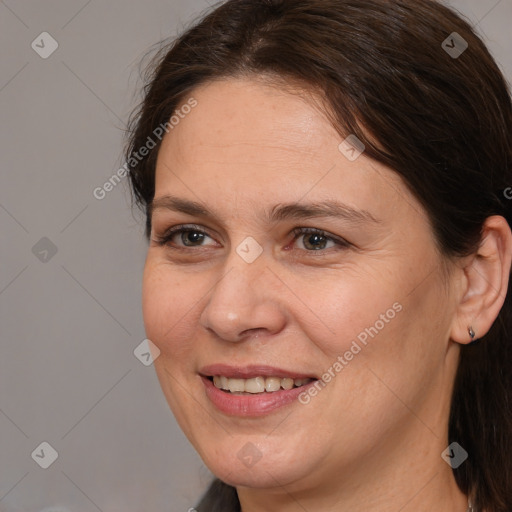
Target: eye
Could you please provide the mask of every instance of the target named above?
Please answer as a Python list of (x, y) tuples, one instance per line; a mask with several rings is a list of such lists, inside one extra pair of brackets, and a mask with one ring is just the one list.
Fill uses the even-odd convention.
[[(351, 245), (347, 241), (341, 238), (326, 234), (324, 231), (316, 228), (297, 228), (292, 231), (295, 236), (294, 240), (302, 240), (302, 249), (310, 252), (315, 251), (320, 251), (337, 246), (347, 248)], [(330, 242), (330, 247), (327, 246)]]
[[(203, 242), (208, 238), (212, 238), (207, 233), (198, 226), (190, 225), (185, 226), (181, 225), (182, 226), (175, 226), (166, 231), (161, 237), (155, 237), (154, 240), (159, 246), (167, 245), (172, 248), (180, 249), (186, 247), (199, 247), (204, 246)], [(183, 244), (176, 243), (176, 239)]]
[[(168, 229), (161, 237), (155, 236), (153, 241), (161, 246), (166, 246), (177, 250), (195, 247), (201, 247), (209, 245), (204, 243), (208, 238), (212, 239), (200, 226), (194, 225), (179, 225)], [(315, 228), (302, 227), (293, 229), (294, 241), (300, 240), (298, 249), (310, 252), (324, 251), (333, 247), (346, 248), (350, 247), (350, 243), (343, 239), (326, 233), (322, 230)]]

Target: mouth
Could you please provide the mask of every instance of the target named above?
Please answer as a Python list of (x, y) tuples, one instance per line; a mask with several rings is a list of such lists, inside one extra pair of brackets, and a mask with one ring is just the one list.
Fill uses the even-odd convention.
[(308, 392), (308, 388), (315, 386), (318, 380), (315, 376), (263, 365), (235, 366), (219, 364), (202, 367), (199, 373), (204, 386), (206, 396), (217, 410), (227, 416), (248, 417), (265, 416), (286, 406), (293, 407), (294, 403), (299, 403), (301, 394)]
[(315, 376), (261, 365), (239, 366), (217, 364), (201, 368), (199, 375), (205, 387), (206, 396), (215, 408), (220, 412), (228, 416), (247, 417), (263, 416), (298, 402), (301, 394), (307, 392), (309, 387), (314, 386), (318, 380)]
[(272, 376), (267, 377), (263, 376), (259, 376), (247, 379), (241, 378), (230, 378), (223, 375), (215, 375), (206, 377), (216, 388), (229, 394), (242, 395), (252, 395), (264, 393), (274, 393), (283, 390), (290, 390), (308, 385), (316, 379), (310, 378), (296, 378)]

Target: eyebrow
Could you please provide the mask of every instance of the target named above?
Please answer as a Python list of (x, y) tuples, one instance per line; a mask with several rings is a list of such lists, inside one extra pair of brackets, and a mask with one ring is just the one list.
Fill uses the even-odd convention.
[[(277, 204), (270, 210), (265, 212), (264, 219), (268, 224), (275, 223), (286, 220), (300, 220), (323, 217), (332, 217), (356, 223), (381, 223), (368, 211), (354, 208), (335, 200), (321, 201), (323, 202)], [(148, 209), (149, 214), (151, 217), (154, 211), (164, 209), (183, 213), (191, 216), (206, 217), (219, 221), (218, 217), (203, 204), (198, 202), (185, 199), (169, 195), (165, 195), (155, 199), (149, 204)]]

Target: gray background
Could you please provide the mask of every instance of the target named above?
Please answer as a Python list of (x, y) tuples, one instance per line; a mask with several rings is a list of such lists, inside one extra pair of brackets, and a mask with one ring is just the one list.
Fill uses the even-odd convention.
[[(131, 211), (126, 178), (100, 201), (93, 196), (93, 190), (103, 185), (122, 164), (122, 132), (141, 85), (137, 64), (152, 44), (179, 31), (208, 6), (204, 0), (111, 0), (103, 3), (97, 0), (0, 0), (0, 103), (1, 129), (0, 220), (2, 241), (0, 251), (0, 511), (118, 511), (185, 512), (194, 505), (211, 476), (174, 422), (151, 366), (144, 366), (133, 353), (145, 337), (141, 312), (141, 280), (146, 248), (141, 215)], [(512, 75), (512, 0), (455, 0), (451, 3), (477, 24), (510, 82)], [(58, 42), (58, 49), (44, 60), (30, 45), (45, 30)], [(48, 469), (42, 469), (30, 455), (45, 441), (58, 452), (58, 457)], [(44, 446), (40, 461), (50, 456)], [(40, 51), (51, 48), (47, 39)]]

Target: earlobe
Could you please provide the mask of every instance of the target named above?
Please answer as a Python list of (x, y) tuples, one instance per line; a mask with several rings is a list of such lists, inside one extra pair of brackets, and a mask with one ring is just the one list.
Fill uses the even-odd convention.
[(482, 240), (477, 252), (463, 269), (465, 276), (465, 289), (462, 294), (455, 316), (450, 336), (452, 340), (462, 344), (469, 344), (480, 340), (489, 330), (496, 319), (503, 305), (507, 293), (511, 269), (512, 255), (512, 233), (510, 227), (503, 216), (492, 216), (487, 218), (482, 231)]

